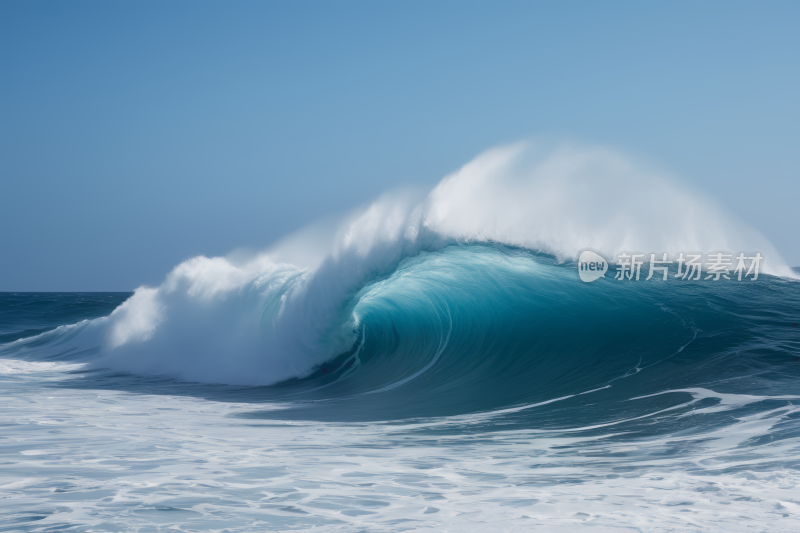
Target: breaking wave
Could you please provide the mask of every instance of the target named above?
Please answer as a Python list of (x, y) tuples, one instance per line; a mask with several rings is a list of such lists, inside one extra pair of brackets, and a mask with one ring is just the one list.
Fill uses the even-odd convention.
[[(249, 386), (282, 385), (274, 389), (295, 398), (350, 398), (367, 410), (400, 409), (407, 415), (454, 414), (523, 405), (609, 388), (630, 397), (754, 374), (783, 376), (780, 366), (798, 345), (785, 333), (798, 307), (798, 285), (773, 247), (759, 234), (709, 200), (662, 175), (607, 150), (571, 147), (546, 152), (522, 143), (489, 151), (447, 177), (426, 195), (393, 192), (339, 222), (333, 231), (312, 228), (247, 259), (194, 257), (177, 266), (159, 287), (141, 287), (107, 317), (83, 321), (2, 346), (5, 357), (67, 360), (139, 375), (160, 375), (184, 381)], [(579, 282), (574, 260), (588, 246), (611, 257), (620, 250), (676, 253), (691, 250), (760, 251), (766, 258), (759, 282), (695, 283), (678, 280), (622, 283), (607, 278), (591, 285)], [(768, 379), (761, 392), (773, 393)]]

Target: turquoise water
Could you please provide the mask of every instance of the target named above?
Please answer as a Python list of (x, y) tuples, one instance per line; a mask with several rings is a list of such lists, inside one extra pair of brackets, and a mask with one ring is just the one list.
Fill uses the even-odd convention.
[(764, 274), (754, 281), (617, 281), (610, 276), (590, 284), (580, 282), (575, 264), (518, 248), (476, 243), (422, 251), (359, 274), (357, 282), (335, 290), (320, 276), (284, 266), (269, 269), (232, 291), (210, 294), (177, 282), (151, 313), (153, 294), (0, 294), (0, 375), (4, 396), (0, 437), (2, 528), (16, 531), (303, 530), (326, 531), (563, 531), (590, 528), (606, 531), (792, 531), (798, 522), (800, 469), (800, 282)]

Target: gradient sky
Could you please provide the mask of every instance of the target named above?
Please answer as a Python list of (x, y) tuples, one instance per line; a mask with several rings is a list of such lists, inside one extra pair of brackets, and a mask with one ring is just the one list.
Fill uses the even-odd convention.
[(489, 147), (526, 138), (568, 139), (613, 147), (644, 159), (708, 193), (766, 235), (791, 264), (800, 265), (800, 2), (304, 2), (164, 2), (2, 1), (0, 11), (0, 291), (57, 291), (130, 290), (143, 283), (158, 284), (175, 264), (196, 254), (221, 255), (240, 247), (261, 248), (318, 217), (347, 211), (401, 185), (431, 185)]

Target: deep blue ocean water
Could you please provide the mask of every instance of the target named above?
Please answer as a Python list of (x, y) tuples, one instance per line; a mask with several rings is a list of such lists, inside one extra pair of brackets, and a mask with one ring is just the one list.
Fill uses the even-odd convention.
[(280, 266), (227, 294), (178, 281), (158, 293), (0, 293), (0, 379), (4, 397), (0, 430), (0, 529), (10, 531), (247, 531), (270, 530), (357, 531), (570, 531), (595, 528), (604, 531), (797, 531), (800, 502), (800, 281), (763, 274), (756, 280), (685, 281), (680, 279), (619, 281), (611, 274), (593, 283), (580, 282), (575, 264), (514, 247), (481, 244), (454, 246), (412, 254), (383, 270), (368, 272), (341, 294), (307, 280), (301, 293), (291, 290), (307, 274)]

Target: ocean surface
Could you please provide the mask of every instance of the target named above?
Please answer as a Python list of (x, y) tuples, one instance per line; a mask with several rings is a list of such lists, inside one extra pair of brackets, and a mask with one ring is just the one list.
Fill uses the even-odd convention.
[[(161, 285), (124, 293), (0, 293), (0, 531), (320, 531), (324, 532), (475, 531), (667, 531), (790, 532), (800, 528), (800, 282), (763, 240), (737, 241), (745, 233), (734, 222), (703, 226), (709, 233), (643, 223), (617, 243), (617, 219), (601, 227), (591, 209), (560, 209), (552, 186), (544, 187), (555, 207), (530, 219), (514, 199), (536, 197), (495, 179), (508, 154), (493, 154), (473, 162), (422, 199), (384, 198), (338, 225), (333, 235), (317, 229), (251, 258), (190, 258), (170, 272)], [(613, 271), (591, 283), (581, 281), (573, 252), (594, 242), (598, 251), (615, 248), (649, 252), (728, 249), (766, 252), (768, 261), (757, 279), (681, 280), (674, 264), (667, 278), (615, 280)], [(564, 172), (557, 156), (536, 167)], [(601, 157), (590, 169), (621, 168)], [(561, 211), (569, 216), (550, 228), (546, 222)], [(580, 226), (580, 213), (589, 213), (590, 226)], [(491, 189), (479, 186), (490, 175)]]
[(575, 264), (560, 264), (550, 257), (504, 246), (452, 246), (406, 259), (390, 275), (365, 285), (345, 307), (359, 319), (352, 348), (318, 365), (308, 375), (265, 386), (237, 386), (197, 382), (103, 367), (100, 346), (79, 346), (80, 335), (131, 297), (129, 293), (5, 293), (0, 296), (0, 331), (5, 341), (0, 362), (3, 396), (0, 435), (0, 501), (3, 531), (317, 530), (322, 531), (531, 531), (570, 531), (589, 527), (611, 531), (796, 531), (800, 514), (800, 349), (800, 281), (765, 275), (753, 282), (621, 281), (608, 278), (589, 285), (579, 281)]

